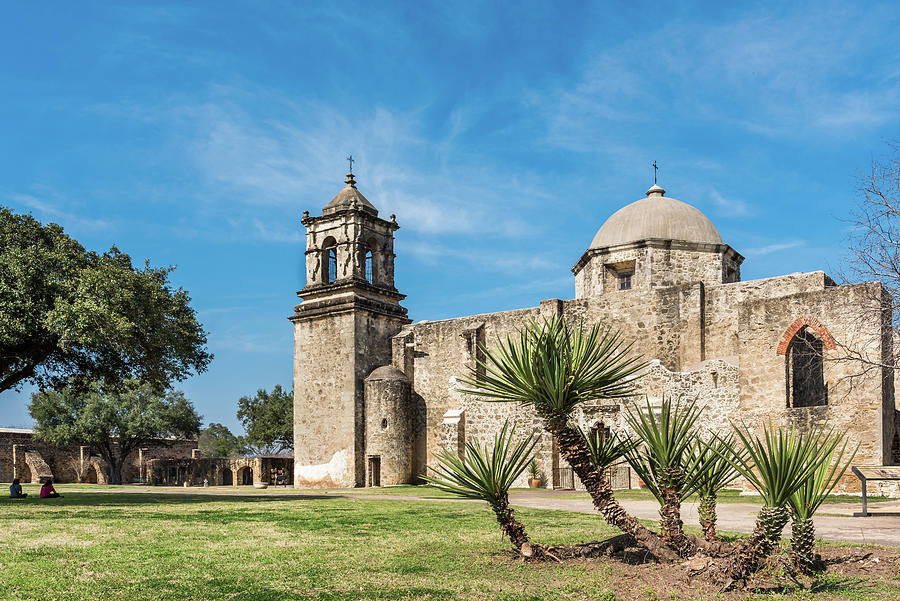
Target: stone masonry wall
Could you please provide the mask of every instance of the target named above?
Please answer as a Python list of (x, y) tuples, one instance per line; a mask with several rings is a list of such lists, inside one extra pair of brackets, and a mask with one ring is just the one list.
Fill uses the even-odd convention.
[(377, 367), (391, 363), (391, 337), (400, 330), (403, 323), (396, 318), (362, 310), (325, 314), (295, 321), (294, 388), (294, 427), (295, 449), (294, 482), (297, 487), (348, 487), (364, 485), (366, 468), (364, 379)]
[[(881, 288), (879, 284), (860, 284), (799, 293), (774, 299), (759, 298), (742, 303), (737, 314), (737, 327), (741, 364), (741, 420), (756, 428), (771, 420), (775, 424), (796, 423), (801, 426), (810, 426), (827, 422), (839, 431), (846, 431), (851, 445), (859, 444), (855, 465), (881, 465), (891, 463), (890, 443), (893, 433), (893, 420), (884, 417), (893, 413), (893, 388), (881, 369), (866, 370), (860, 362), (847, 357), (859, 356), (876, 364), (889, 357), (889, 348), (884, 348), (885, 328), (880, 314), (866, 311), (866, 301)], [(824, 326), (837, 343), (833, 349), (825, 348), (824, 373), (827, 390), (827, 406), (790, 408), (787, 396), (786, 357), (778, 352), (782, 336), (797, 319), (812, 317)], [(857, 478), (845, 477), (845, 486), (852, 490), (859, 490)]]
[(646, 291), (653, 288), (700, 282), (708, 286), (740, 280), (740, 256), (728, 246), (657, 240), (645, 240), (637, 243), (587, 251), (575, 268), (576, 299), (618, 293), (615, 276), (617, 271), (633, 269), (632, 288)]
[(374, 474), (367, 463), (366, 485), (377, 483), (381, 485), (406, 484), (413, 481), (413, 450), (414, 446), (413, 417), (410, 405), (410, 384), (405, 375), (393, 366), (385, 366), (374, 371), (365, 381), (366, 411), (366, 457), (378, 457), (379, 465), (378, 474)]
[[(703, 430), (726, 433), (733, 423), (743, 423), (756, 430), (764, 423), (810, 425), (826, 420), (841, 430), (847, 429), (851, 443), (861, 445), (856, 463), (881, 464), (891, 462), (890, 445), (893, 435), (893, 388), (890, 373), (879, 370), (861, 372), (859, 362), (847, 360), (848, 353), (856, 353), (877, 362), (889, 355), (882, 315), (864, 311), (868, 299), (879, 294), (880, 284), (836, 287), (822, 272), (707, 287), (697, 283), (641, 291), (633, 290), (569, 301), (547, 300), (538, 308), (416, 324), (404, 330), (402, 346), (395, 343), (395, 364), (408, 366), (415, 392), (423, 401), (426, 413), (427, 462), (440, 443), (441, 422), (448, 409), (464, 411), (465, 438), (487, 444), (507, 419), (522, 432), (537, 431), (542, 440), (538, 455), (541, 468), (549, 478), (554, 467), (553, 444), (530, 409), (482, 401), (461, 392), (460, 380), (471, 361), (465, 346), (467, 332), (480, 323), (485, 327), (488, 347), (495, 346), (497, 336), (512, 332), (528, 320), (543, 315), (561, 314), (570, 324), (609, 325), (620, 332), (624, 341), (645, 360), (654, 360), (638, 388), (656, 404), (663, 394), (697, 398), (704, 411)], [(828, 406), (792, 409), (787, 407), (785, 357), (777, 352), (786, 331), (803, 315), (819, 320), (835, 340), (839, 350), (826, 350), (825, 373), (828, 389)], [(626, 430), (620, 404), (586, 405), (574, 419), (587, 428), (600, 421), (613, 430)], [(846, 478), (841, 489), (859, 490), (854, 478)]]
[(819, 271), (808, 273), (798, 273), (777, 277), (705, 287), (705, 313), (707, 317), (706, 332), (707, 336), (706, 353), (708, 357), (731, 357), (736, 361), (740, 351), (739, 314), (745, 303), (761, 299), (775, 299), (799, 293), (822, 291), (833, 283), (824, 272)]
[(294, 485), (353, 487), (355, 483), (354, 461), (356, 422), (356, 354), (355, 319), (352, 313), (348, 312), (295, 321), (294, 388)]
[[(440, 448), (441, 426), (444, 416), (450, 410), (465, 410), (469, 399), (462, 392), (458, 379), (467, 375), (466, 364), (471, 360), (465, 333), (474, 325), (483, 325), (485, 339), (489, 346), (493, 346), (498, 338), (513, 332), (529, 320), (540, 316), (539, 309), (533, 308), (499, 313), (478, 315), (448, 320), (418, 323), (407, 327), (400, 336), (403, 344), (395, 344), (396, 353), (406, 353), (409, 361), (395, 356), (393, 364), (406, 367), (405, 372), (412, 383), (414, 403), (418, 402), (421, 409), (416, 426), (421, 432), (421, 445), (416, 445), (416, 471), (421, 474), (425, 464), (433, 460), (434, 453)], [(471, 427), (477, 427), (474, 420), (467, 415), (465, 419), (467, 437)], [(498, 411), (512, 411), (512, 407), (495, 405)]]
[[(22, 429), (0, 429), (0, 482), (10, 482), (15, 476), (24, 482), (31, 482), (33, 478), (32, 470), (26, 458), (26, 453), (34, 453), (48, 466), (54, 480), (61, 483), (72, 483), (77, 481), (76, 467), (81, 463), (83, 456), (87, 474), (83, 481), (90, 482), (105, 481), (104, 476), (96, 471), (105, 469), (105, 464), (95, 450), (77, 445), (54, 445), (38, 439), (34, 437), (33, 431)], [(197, 448), (196, 441), (181, 441), (172, 441), (167, 445), (150, 445), (142, 451), (134, 451), (129, 457), (123, 467), (123, 482), (128, 482), (142, 477), (142, 462), (155, 458), (190, 456), (193, 449)]]

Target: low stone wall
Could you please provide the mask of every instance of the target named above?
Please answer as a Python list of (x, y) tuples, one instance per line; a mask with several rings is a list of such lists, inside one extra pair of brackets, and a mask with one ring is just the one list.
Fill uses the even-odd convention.
[[(16, 477), (22, 481), (38, 483), (49, 477), (60, 483), (86, 482), (104, 484), (108, 479), (108, 470), (105, 462), (96, 451), (87, 446), (75, 445), (54, 445), (36, 438), (32, 429), (0, 428), (0, 482), (9, 482)], [(148, 446), (132, 453), (123, 466), (122, 478), (125, 483), (145, 478), (145, 465), (150, 459), (172, 457), (190, 457), (197, 444), (194, 440), (174, 440)]]

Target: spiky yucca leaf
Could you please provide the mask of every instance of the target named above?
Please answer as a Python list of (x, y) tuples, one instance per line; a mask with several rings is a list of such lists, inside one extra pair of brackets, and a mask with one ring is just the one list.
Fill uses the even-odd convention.
[(695, 426), (701, 414), (701, 410), (694, 400), (683, 402), (663, 397), (658, 418), (648, 398), (643, 409), (636, 404), (626, 413), (625, 418), (640, 440), (641, 445), (632, 449), (627, 455), (628, 461), (660, 503), (664, 503), (663, 492), (670, 489), (681, 493), (690, 460), (690, 448), (696, 438)]
[(598, 430), (586, 432), (576, 424), (575, 428), (584, 439), (589, 451), (591, 463), (599, 470), (604, 470), (629, 453), (639, 442), (613, 434), (606, 437)]
[(575, 407), (582, 403), (598, 399), (626, 397), (632, 392), (632, 383), (645, 364), (627, 354), (631, 346), (623, 343), (619, 335), (595, 325), (587, 332), (583, 326), (570, 328), (559, 316), (540, 321), (532, 321), (516, 333), (499, 340), (495, 349), (483, 349), (486, 360), (477, 362), (484, 373), (478, 374), (475, 367), (463, 381), (469, 388), (463, 391), (478, 396), (487, 401), (516, 402), (532, 406), (540, 416), (551, 420), (566, 421)]
[(533, 452), (538, 441), (533, 433), (517, 443), (513, 444), (514, 429), (506, 422), (494, 439), (493, 448), (482, 447), (472, 442), (467, 443), (463, 457), (447, 448), (436, 453), (439, 465), (430, 467), (434, 475), (424, 476), (425, 480), (439, 489), (462, 497), (483, 500), (494, 506), (500, 503), (505, 503), (508, 492), (514, 481), (524, 472), (532, 458)]
[[(852, 462), (858, 450), (858, 446), (848, 454), (848, 441), (845, 441), (839, 450), (836, 444), (830, 453), (821, 457), (820, 462), (813, 473), (805, 480), (803, 484), (789, 499), (790, 509), (797, 520), (810, 520), (819, 507), (833, 490)], [(844, 438), (843, 435), (835, 435), (839, 440)]]
[(746, 426), (735, 428), (735, 432), (744, 447), (745, 454), (741, 455), (725, 451), (723, 456), (761, 495), (766, 507), (775, 508), (785, 507), (791, 497), (822, 463), (823, 459), (830, 456), (839, 443), (840, 437), (834, 435), (833, 429), (827, 429), (824, 425), (811, 428), (808, 432), (802, 432), (793, 424), (787, 429), (774, 427), (770, 422), (763, 430), (763, 437), (752, 433)]
[(702, 498), (714, 496), (728, 484), (737, 478), (739, 474), (732, 464), (724, 457), (729, 456), (742, 456), (747, 452), (743, 449), (737, 449), (733, 434), (722, 437), (714, 437), (707, 441), (696, 437), (691, 447), (685, 473), (685, 481), (682, 493), (682, 500), (696, 493)]

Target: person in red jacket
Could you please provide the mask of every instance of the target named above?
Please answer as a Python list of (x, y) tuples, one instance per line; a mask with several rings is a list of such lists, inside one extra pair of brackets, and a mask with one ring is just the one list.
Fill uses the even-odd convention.
[(40, 492), (40, 498), (56, 498), (63, 497), (54, 489), (52, 479), (48, 478), (41, 487)]

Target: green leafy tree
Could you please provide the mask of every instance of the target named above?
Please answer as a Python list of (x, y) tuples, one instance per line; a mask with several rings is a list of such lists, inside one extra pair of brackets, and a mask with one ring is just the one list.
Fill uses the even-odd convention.
[(589, 330), (582, 327), (569, 327), (562, 319), (554, 318), (539, 322), (530, 322), (517, 333), (500, 340), (495, 349), (484, 349), (483, 374), (474, 368), (463, 382), (471, 388), (465, 391), (486, 401), (513, 402), (532, 407), (543, 422), (544, 428), (556, 437), (560, 454), (574, 470), (591, 496), (594, 505), (608, 523), (631, 535), (657, 558), (670, 561), (679, 558), (676, 553), (620, 506), (613, 496), (611, 487), (602, 470), (594, 465), (588, 444), (582, 432), (570, 424), (573, 411), (585, 403), (603, 399), (624, 398), (633, 395), (633, 381), (645, 365), (628, 354), (629, 348), (617, 335), (596, 325)]
[(247, 448), (243, 443), (242, 439), (234, 435), (229, 428), (219, 423), (212, 422), (199, 433), (198, 446), (201, 455), (208, 458), (227, 457), (243, 455), (247, 452)]
[(201, 420), (190, 401), (179, 391), (169, 391), (160, 395), (152, 385), (130, 380), (117, 387), (108, 389), (96, 384), (86, 392), (79, 388), (64, 388), (33, 393), (28, 410), (37, 424), (36, 434), (39, 438), (58, 445), (75, 444), (90, 446), (97, 450), (108, 465), (110, 484), (122, 484), (122, 468), (127, 458), (138, 448), (150, 444), (167, 444), (167, 439), (181, 439), (195, 437), (199, 432)]
[(104, 380), (108, 386), (134, 377), (164, 390), (172, 380), (182, 380), (195, 372), (203, 372), (213, 357), (205, 350), (206, 334), (189, 304), (190, 298), (182, 288), (173, 288), (167, 279), (173, 268), (133, 267), (130, 257), (114, 247), (102, 254), (87, 251), (55, 224), (43, 225), (29, 215), (20, 215), (0, 206), (0, 380), (0, 392), (31, 382), (40, 389), (74, 386), (87, 389), (92, 382)]
[(509, 505), (508, 491), (514, 482), (525, 470), (533, 459), (533, 454), (537, 440), (533, 434), (513, 445), (514, 430), (506, 422), (495, 438), (493, 448), (481, 447), (472, 442), (467, 443), (465, 453), (460, 455), (450, 450), (444, 449), (435, 454), (439, 464), (430, 468), (433, 474), (425, 476), (425, 480), (439, 489), (466, 498), (484, 500), (493, 509), (503, 532), (518, 550), (529, 556), (541, 555), (542, 548), (529, 544), (524, 526), (516, 520), (513, 509)]
[(258, 389), (255, 397), (241, 397), (238, 402), (239, 408), (237, 414), (246, 432), (244, 442), (259, 453), (281, 453), (293, 450), (293, 392), (284, 390), (280, 385), (276, 385), (270, 393), (264, 389)]

